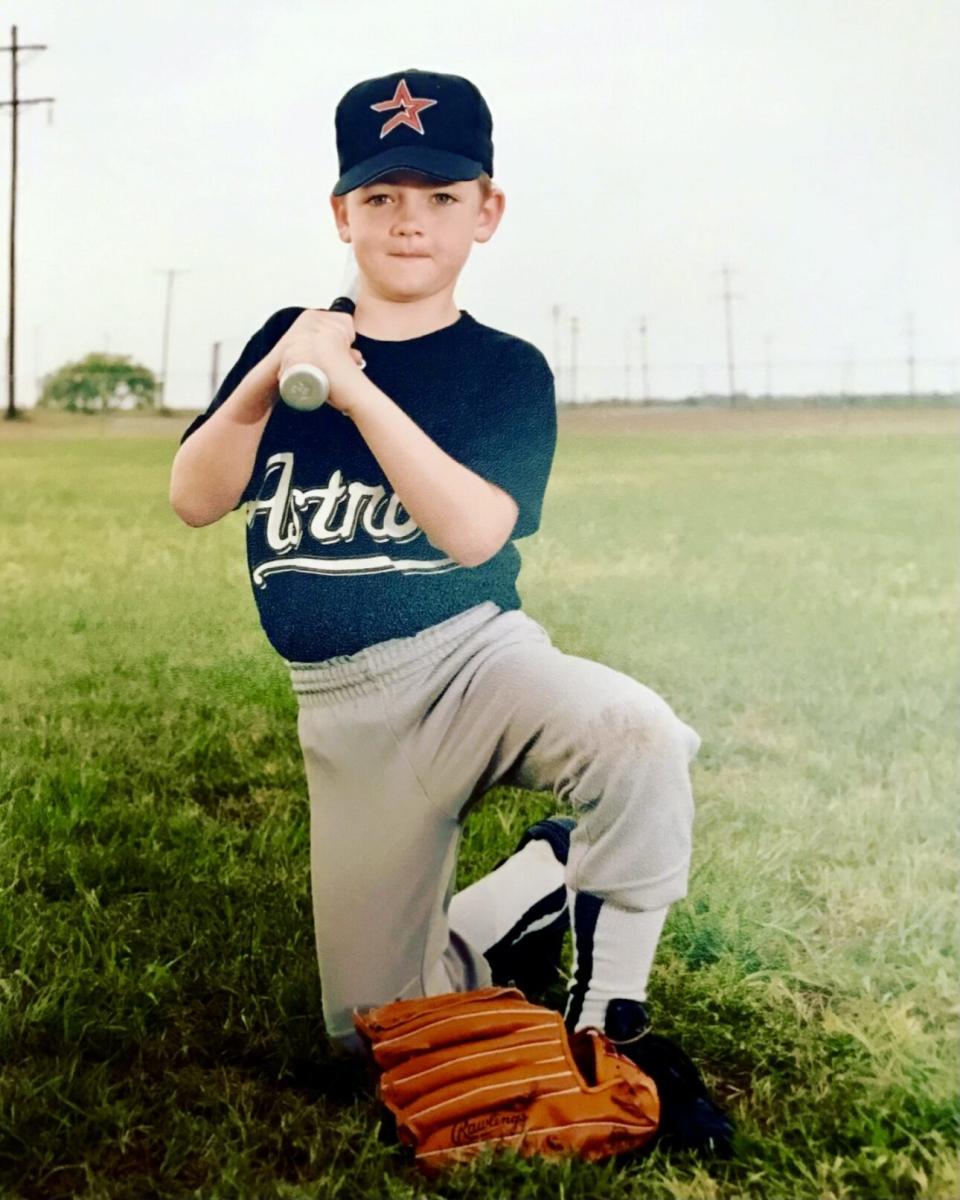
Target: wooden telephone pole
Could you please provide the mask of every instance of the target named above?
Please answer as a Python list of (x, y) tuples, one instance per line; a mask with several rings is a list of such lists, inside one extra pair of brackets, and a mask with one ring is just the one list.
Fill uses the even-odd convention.
[(18, 46), (17, 41), (17, 25), (12, 27), (12, 44), (7, 47), (0, 47), (0, 51), (10, 51), (12, 66), (12, 100), (0, 102), (0, 107), (12, 107), (12, 159), (9, 252), (9, 305), (7, 350), (8, 354), (8, 404), (5, 419), (12, 420), (18, 417), (15, 396), (15, 250), (18, 129), (18, 110), (21, 105), (44, 103), (53, 104), (54, 98), (42, 98), (23, 100), (18, 98), (17, 77), (18, 68), (17, 53), (29, 50), (46, 50), (46, 45)]
[(736, 406), (736, 394), (732, 314), (731, 300), (741, 297), (734, 296), (730, 289), (730, 281), (731, 269), (728, 264), (724, 262), (721, 273), (724, 283), (724, 290), (723, 295), (725, 314), (728, 383), (731, 408)]

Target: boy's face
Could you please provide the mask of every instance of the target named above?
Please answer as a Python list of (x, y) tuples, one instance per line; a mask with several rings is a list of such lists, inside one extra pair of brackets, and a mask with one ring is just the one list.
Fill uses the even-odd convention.
[(339, 197), (330, 197), (341, 240), (353, 244), (355, 256), (368, 287), (380, 297), (398, 302), (410, 302), (434, 295), (454, 285), (474, 242), (486, 242), (493, 234), (503, 214), (505, 195), (495, 187), (484, 201), (478, 180), (443, 183), (414, 172), (397, 171)]

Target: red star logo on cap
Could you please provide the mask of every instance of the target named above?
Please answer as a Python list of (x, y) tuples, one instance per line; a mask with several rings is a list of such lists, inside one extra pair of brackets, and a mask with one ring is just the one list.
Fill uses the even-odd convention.
[(412, 97), (404, 79), (400, 79), (392, 99), (371, 105), (371, 109), (378, 112), (384, 112), (402, 107), (402, 112), (395, 115), (386, 122), (380, 132), (381, 139), (400, 125), (405, 125), (421, 134), (425, 133), (419, 118), (420, 111), (439, 102), (433, 99)]

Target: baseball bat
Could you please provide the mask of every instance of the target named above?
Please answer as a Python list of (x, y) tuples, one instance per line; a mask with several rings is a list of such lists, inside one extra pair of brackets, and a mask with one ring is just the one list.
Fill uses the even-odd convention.
[[(289, 406), (301, 411), (311, 411), (323, 405), (329, 397), (329, 379), (321, 367), (307, 363), (293, 365), (283, 372), (279, 384), (280, 396)], [(347, 284), (340, 295), (332, 302), (327, 311), (346, 313), (352, 315), (355, 311), (355, 299), (358, 283), (357, 274), (351, 248), (345, 273)]]

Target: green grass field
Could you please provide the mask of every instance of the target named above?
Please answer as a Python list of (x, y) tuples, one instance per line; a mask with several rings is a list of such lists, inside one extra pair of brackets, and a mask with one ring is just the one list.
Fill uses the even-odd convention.
[[(361, 1068), (332, 1059), (323, 1034), (309, 895), (306, 788), (286, 667), (262, 636), (246, 577), (241, 513), (199, 531), (181, 525), (166, 502), (170, 465), (185, 419), (109, 429), (96, 417), (41, 421), (2, 430), (0, 880), (0, 1195), (35, 1200), (172, 1197), (384, 1197), (757, 1200), (957, 1196), (956, 716), (958, 711), (956, 413), (670, 414), (565, 416), (541, 533), (524, 543), (523, 605), (563, 650), (603, 661), (655, 688), (704, 739), (692, 776), (698, 806), (690, 896), (671, 909), (651, 981), (650, 1003), (660, 1030), (680, 1039), (739, 1121), (737, 1155), (725, 1164), (656, 1152), (634, 1165), (492, 1158), (428, 1186), (385, 1132)], [(495, 789), (468, 821), (460, 884), (491, 869), (531, 819), (554, 810), (550, 795)]]

